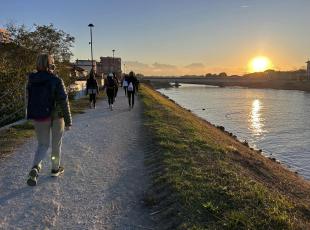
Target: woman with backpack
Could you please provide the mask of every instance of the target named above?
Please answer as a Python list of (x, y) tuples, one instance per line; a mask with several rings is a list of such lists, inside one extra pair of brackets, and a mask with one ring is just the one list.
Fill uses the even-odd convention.
[(125, 74), (124, 77), (122, 84), (125, 94), (126, 97), (127, 95), (128, 81), (128, 76), (129, 75)]
[(95, 78), (95, 75), (92, 69), (89, 76), (88, 80), (87, 78), (86, 87), (86, 95), (89, 94), (90, 108), (96, 108), (96, 95), (99, 94), (99, 89), (97, 81)]
[(33, 167), (29, 173), (29, 177), (27, 181), (28, 185), (33, 186), (37, 184), (38, 175), (42, 167), (42, 160), (46, 157), (50, 142), (50, 134), (52, 137), (52, 146), (51, 159), (52, 163), (51, 176), (58, 176), (64, 172), (64, 168), (60, 166), (62, 137), (65, 129), (68, 130), (72, 127), (72, 121), (67, 92), (62, 79), (53, 74), (55, 68), (53, 56), (46, 54), (40, 54), (37, 58), (36, 66), (37, 72), (29, 75), (27, 87), (28, 98), (27, 109), (27, 118), (32, 119), (38, 143), (33, 162)]
[(132, 109), (134, 106), (134, 97), (136, 89), (136, 85), (137, 79), (135, 76), (135, 74), (132, 70), (129, 74), (128, 81), (127, 93), (128, 97), (129, 109)]
[(105, 79), (105, 83), (104, 86), (106, 89), (106, 93), (108, 97), (109, 109), (112, 110), (113, 110), (113, 106), (115, 94), (115, 91), (117, 83), (115, 82), (113, 73), (109, 73), (107, 79)]

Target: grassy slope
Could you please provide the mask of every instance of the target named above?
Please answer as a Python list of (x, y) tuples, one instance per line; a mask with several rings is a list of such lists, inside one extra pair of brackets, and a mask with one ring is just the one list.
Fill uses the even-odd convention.
[[(29, 138), (33, 136), (34, 134), (34, 130), (31, 122), (27, 121), (26, 123), (19, 125), (14, 126), (0, 133), (0, 159), (5, 157), (14, 151), (16, 147), (20, 146), (23, 143)], [(89, 101), (87, 97), (84, 97), (78, 100), (70, 101), (70, 105), (72, 114), (81, 114), (89, 105)], [(99, 96), (98, 98), (99, 100), (104, 96)]]
[(182, 108), (148, 87), (142, 86), (142, 96), (145, 107), (145, 122), (153, 137), (156, 145), (161, 149), (156, 155), (148, 156), (147, 164), (153, 169), (154, 185), (152, 189), (154, 197), (148, 199), (155, 203), (161, 218), (162, 228), (183, 229), (310, 229), (310, 184), (284, 168), (280, 165), (262, 156), (218, 129)]

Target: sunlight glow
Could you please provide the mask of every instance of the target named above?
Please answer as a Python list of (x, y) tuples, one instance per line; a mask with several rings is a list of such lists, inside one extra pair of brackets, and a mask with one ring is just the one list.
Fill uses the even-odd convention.
[(250, 61), (249, 68), (249, 70), (252, 72), (262, 72), (268, 69), (272, 68), (272, 65), (270, 61), (267, 57), (259, 56), (254, 58)]
[(263, 127), (261, 115), (260, 109), (261, 111), (261, 104), (259, 100), (257, 99), (252, 102), (252, 108), (250, 116), (251, 127), (254, 134), (259, 136), (260, 135), (263, 133)]

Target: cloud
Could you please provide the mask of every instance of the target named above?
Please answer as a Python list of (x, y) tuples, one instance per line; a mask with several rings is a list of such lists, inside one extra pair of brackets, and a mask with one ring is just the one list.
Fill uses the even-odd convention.
[(151, 65), (143, 63), (136, 61), (125, 61), (124, 63), (126, 67), (126, 72), (133, 71), (137, 73), (141, 73), (147, 75), (155, 75), (162, 76), (173, 75), (177, 75), (180, 71), (178, 67), (174, 65), (160, 63), (156, 62)]
[(204, 64), (202, 63), (192, 63), (192, 64), (185, 66), (185, 68), (192, 69), (196, 69), (199, 68), (197, 69), (205, 68)]
[(249, 8), (249, 6), (247, 5), (242, 5), (239, 7), (244, 8)]
[(167, 64), (161, 64), (156, 62), (152, 65), (154, 69), (160, 69), (173, 70), (177, 69), (177, 67), (173, 65)]
[(136, 61), (125, 61), (124, 63), (127, 67), (131, 68), (129, 67), (139, 68), (143, 68), (141, 69), (145, 68), (149, 68), (149, 66), (150, 65), (146, 64)]
[(202, 63), (193, 63), (183, 66), (178, 66), (170, 64), (164, 63), (160, 63), (156, 62), (152, 64), (148, 64), (136, 61), (125, 61), (126, 72), (133, 71), (136, 73), (141, 73), (145, 75), (154, 76), (169, 76), (192, 75), (204, 75), (207, 73), (216, 73), (225, 72), (228, 74), (244, 73), (247, 71), (242, 68), (234, 68), (230, 67), (226, 68), (214, 66), (215, 67), (209, 67)]

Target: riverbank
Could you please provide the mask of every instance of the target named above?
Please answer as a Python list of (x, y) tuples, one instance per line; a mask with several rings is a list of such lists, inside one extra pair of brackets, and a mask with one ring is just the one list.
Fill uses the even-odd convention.
[[(31, 122), (26, 120), (23, 124), (14, 125), (6, 129), (2, 130), (1, 129), (0, 136), (0, 159), (5, 157), (12, 153), (18, 147), (34, 135), (34, 128)], [(75, 100), (70, 100), (70, 106), (72, 115), (85, 113), (84, 112), (84, 110), (89, 107), (89, 101), (88, 97), (82, 97), (82, 98)], [(97, 100), (101, 100), (105, 96), (101, 95), (97, 97)]]
[(150, 131), (155, 143), (160, 150), (155, 154), (148, 156), (147, 163), (152, 170), (154, 178), (149, 198), (150, 203), (162, 222), (163, 229), (258, 229), (306, 229), (310, 227), (310, 183), (286, 169), (281, 165), (263, 156), (257, 151), (252, 150), (229, 135), (172, 102), (149, 87), (143, 86), (142, 91), (143, 100), (145, 105), (145, 122)]
[(310, 92), (310, 81), (281, 80), (270, 80), (263, 78), (257, 78), (235, 77), (223, 77), (195, 78), (177, 77), (173, 78), (165, 77), (145, 77), (144, 80), (148, 81), (158, 88), (165, 87), (171, 87), (170, 82), (180, 84), (180, 83), (193, 84), (197, 84), (210, 85), (222, 87), (230, 87), (235, 86), (251, 88), (268, 89), (296, 90), (305, 91)]

